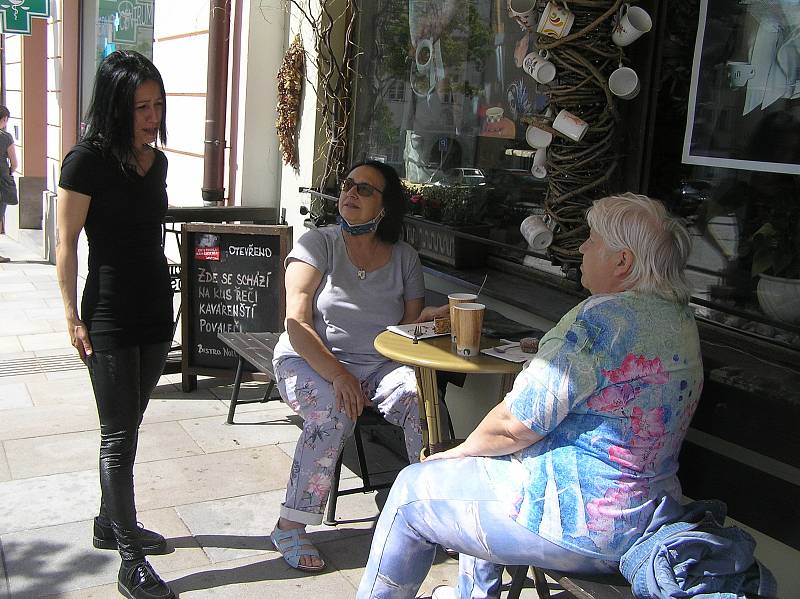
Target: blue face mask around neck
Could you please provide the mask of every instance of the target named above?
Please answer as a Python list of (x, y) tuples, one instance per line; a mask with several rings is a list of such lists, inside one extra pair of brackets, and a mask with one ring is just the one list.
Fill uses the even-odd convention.
[(364, 223), (355, 225), (351, 224), (340, 215), (337, 216), (337, 220), (343, 231), (345, 231), (352, 235), (356, 236), (366, 234), (375, 231), (384, 215), (383, 209), (376, 217)]

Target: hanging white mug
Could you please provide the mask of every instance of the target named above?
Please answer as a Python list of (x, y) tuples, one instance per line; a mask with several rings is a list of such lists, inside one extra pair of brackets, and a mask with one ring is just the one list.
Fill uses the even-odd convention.
[(517, 22), (521, 29), (524, 31), (530, 30), (534, 25), (536, 16), (536, 0), (507, 0), (507, 4), (508, 16)]
[(547, 152), (546, 148), (540, 148), (535, 151), (533, 162), (531, 169), (531, 174), (538, 179), (544, 179), (547, 175), (546, 163), (547, 157)]
[(580, 141), (583, 137), (588, 129), (589, 125), (583, 120), (566, 110), (562, 109), (553, 121), (553, 128), (568, 137), (576, 141)]
[(566, 6), (566, 2), (563, 7), (551, 0), (545, 7), (539, 20), (537, 28), (538, 33), (559, 39), (568, 35), (574, 22), (574, 15)]
[(546, 84), (551, 82), (555, 77), (556, 73), (556, 69), (552, 62), (548, 61), (549, 53), (546, 49), (538, 52), (532, 52), (525, 56), (523, 60), (523, 69), (540, 84)]
[(652, 20), (649, 14), (643, 9), (626, 3), (621, 8), (616, 21), (612, 34), (612, 41), (618, 46), (623, 47), (631, 44), (644, 34), (650, 31), (652, 27)]
[(528, 243), (530, 248), (534, 250), (541, 250), (546, 248), (552, 243), (553, 237), (553, 232), (544, 221), (540, 215), (531, 215), (524, 219), (520, 226), (521, 233)]
[(634, 98), (639, 94), (640, 88), (640, 81), (637, 73), (631, 68), (621, 66), (609, 75), (608, 84), (609, 90), (615, 95), (621, 99), (626, 100), (630, 100)]
[(530, 124), (526, 130), (526, 142), (533, 148), (539, 149), (540, 148), (545, 148), (552, 142), (553, 134), (548, 131), (537, 127)]

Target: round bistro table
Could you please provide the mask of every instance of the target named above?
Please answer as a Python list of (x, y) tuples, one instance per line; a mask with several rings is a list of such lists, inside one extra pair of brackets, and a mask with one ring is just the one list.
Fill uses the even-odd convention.
[[(516, 374), (522, 370), (523, 364), (504, 360), (483, 354), (468, 358), (457, 355), (452, 348), (450, 335), (420, 340), (416, 343), (411, 339), (389, 331), (384, 331), (375, 338), (374, 346), (380, 354), (399, 363), (414, 367), (417, 381), (420, 417), (424, 446), (430, 454), (442, 450), (442, 434), (438, 392), (436, 382), (436, 371), (445, 371), (472, 374), (502, 374), (502, 380), (497, 401), (501, 401), (512, 387)], [(501, 340), (482, 337), (481, 349), (494, 347), (505, 344)]]

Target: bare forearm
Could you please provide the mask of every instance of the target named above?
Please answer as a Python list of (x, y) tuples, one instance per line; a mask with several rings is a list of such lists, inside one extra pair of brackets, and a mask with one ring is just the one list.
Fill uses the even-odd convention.
[(65, 243), (59, 242), (57, 246), (56, 257), (56, 267), (57, 277), (65, 312), (65, 316), (67, 320), (76, 320), (79, 318), (77, 302), (77, 274), (78, 268), (77, 249), (74, 247), (68, 247)]
[(444, 459), (475, 456), (493, 457), (511, 454), (539, 441), (542, 437), (524, 425), (512, 414), (504, 403), (500, 403), (492, 409), (476, 428), (461, 445), (440, 454), (434, 454), (434, 459)]
[(459, 447), (465, 456), (499, 456), (511, 454), (530, 445), (531, 441), (513, 436), (508, 429), (500, 420), (486, 417)]
[(296, 319), (287, 318), (287, 331), (292, 348), (321, 376), (331, 382), (339, 375), (347, 372), (341, 363), (324, 344), (316, 332), (310, 324)]

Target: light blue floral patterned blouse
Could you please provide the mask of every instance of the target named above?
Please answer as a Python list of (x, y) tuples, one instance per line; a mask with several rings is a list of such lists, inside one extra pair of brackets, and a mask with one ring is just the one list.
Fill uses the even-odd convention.
[(510, 514), (517, 522), (550, 541), (574, 551), (607, 559), (618, 559), (643, 532), (659, 498), (666, 494), (680, 499), (681, 491), (676, 475), (679, 451), (702, 389), (703, 376), (697, 327), (689, 308), (654, 297), (630, 292), (592, 296), (574, 308), (541, 340), (539, 352), (518, 377), (504, 401), (514, 415), (544, 439), (504, 459), (517, 463), (522, 474), (517, 481), (507, 480), (508, 467), (500, 468), (495, 459), (484, 462), (493, 484), (509, 497)]

